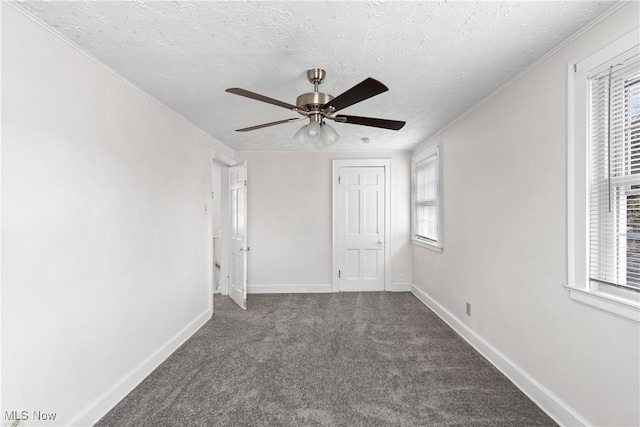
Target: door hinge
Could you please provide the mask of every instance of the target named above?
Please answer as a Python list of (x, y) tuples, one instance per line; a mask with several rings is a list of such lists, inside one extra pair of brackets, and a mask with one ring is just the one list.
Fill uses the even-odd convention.
[(341, 176), (339, 176), (338, 179), (338, 184), (341, 184)]
[(211, 193), (211, 198), (214, 199), (215, 199), (213, 190)]
[(246, 188), (247, 184), (247, 180), (244, 180), (244, 185)]
[(574, 69), (574, 72), (577, 72), (577, 64), (574, 64), (574, 68), (573, 66)]
[(341, 278), (341, 272), (339, 269), (338, 273), (338, 277)]

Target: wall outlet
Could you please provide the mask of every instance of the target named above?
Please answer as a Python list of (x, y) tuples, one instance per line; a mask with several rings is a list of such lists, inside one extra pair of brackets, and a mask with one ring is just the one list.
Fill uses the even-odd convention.
[(404, 275), (402, 272), (399, 276), (400, 282), (404, 282)]
[(466, 305), (466, 314), (467, 316), (471, 316), (471, 307), (470, 303), (467, 302)]

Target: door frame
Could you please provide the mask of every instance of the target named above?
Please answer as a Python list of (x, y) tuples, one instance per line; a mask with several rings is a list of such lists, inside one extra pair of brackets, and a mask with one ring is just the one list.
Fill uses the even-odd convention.
[(390, 192), (391, 188), (391, 158), (382, 158), (378, 159), (345, 159), (333, 160), (333, 217), (332, 222), (333, 226), (332, 233), (333, 241), (332, 292), (340, 292), (338, 275), (339, 257), (338, 242), (339, 244), (337, 222), (340, 217), (339, 212), (340, 203), (339, 196), (339, 180), (341, 167), (384, 167), (384, 187), (385, 191), (384, 200), (384, 225), (385, 229), (384, 236), (385, 241), (384, 250), (384, 291), (391, 291), (391, 266), (390, 257), (391, 235), (390, 231), (391, 225), (391, 220), (390, 216), (391, 208), (390, 204), (391, 198)]

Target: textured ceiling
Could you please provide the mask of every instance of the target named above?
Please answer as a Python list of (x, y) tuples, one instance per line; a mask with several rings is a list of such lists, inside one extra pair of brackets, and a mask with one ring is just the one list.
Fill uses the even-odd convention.
[[(441, 1), (402, 2), (396, 1), (324, 1), (274, 2), (270, 1), (196, 2), (137, 1), (131, 2), (28, 2), (18, 4), (130, 81), (175, 110), (221, 142), (236, 150), (277, 150), (296, 151), (304, 149), (291, 138), (303, 122), (296, 122), (239, 134), (235, 129), (297, 116), (285, 109), (223, 92), (227, 87), (240, 87), (293, 104), (299, 94), (313, 90), (305, 75), (307, 68), (324, 68), (328, 75), (319, 90), (336, 96), (369, 76), (384, 82), (391, 90), (346, 109), (340, 113), (408, 121), (403, 130), (395, 131), (332, 122), (341, 139), (331, 150), (344, 151), (379, 151), (412, 149), (615, 4), (608, 1), (483, 2)], [(372, 139), (370, 144), (362, 144), (363, 136)]]

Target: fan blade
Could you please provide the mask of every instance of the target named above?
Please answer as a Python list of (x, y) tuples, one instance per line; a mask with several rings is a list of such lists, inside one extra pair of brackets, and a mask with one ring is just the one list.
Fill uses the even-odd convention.
[(323, 110), (329, 107), (333, 107), (334, 111), (338, 111), (349, 106), (357, 103), (384, 92), (389, 89), (382, 83), (370, 77), (350, 89), (339, 95), (331, 101), (322, 106)]
[(290, 104), (271, 98), (240, 88), (229, 88), (225, 90), (227, 92), (263, 102), (278, 106), (291, 110), (296, 110), (297, 106)]
[(238, 132), (244, 132), (263, 128), (280, 124), (297, 121), (305, 119), (305, 117), (301, 117), (297, 118), (294, 118), (277, 121), (258, 125), (240, 129), (235, 130)]
[(345, 115), (336, 115), (335, 118), (337, 122), (361, 125), (388, 129), (395, 130), (400, 130), (407, 122), (401, 121), (391, 120), (375, 118), (355, 116)]

